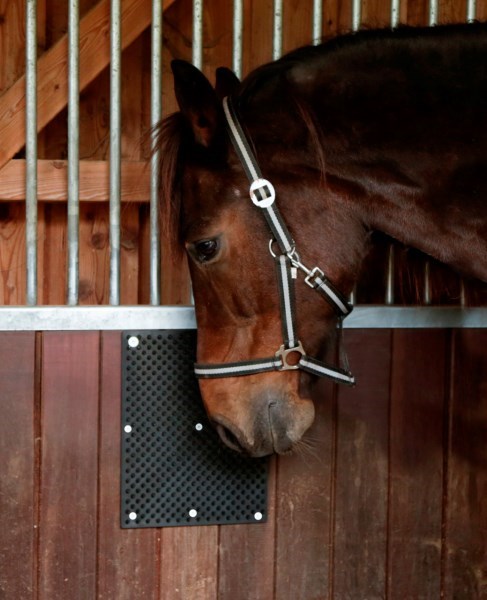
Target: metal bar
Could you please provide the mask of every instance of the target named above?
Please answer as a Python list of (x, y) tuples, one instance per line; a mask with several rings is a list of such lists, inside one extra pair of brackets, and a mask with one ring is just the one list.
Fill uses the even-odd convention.
[(392, 28), (396, 28), (399, 24), (400, 20), (400, 0), (391, 0), (391, 26)]
[(110, 43), (111, 60), (110, 73), (110, 287), (109, 300), (111, 305), (120, 305), (120, 211), (121, 189), (121, 15), (120, 0), (111, 0)]
[(26, 131), (26, 280), (26, 305), (33, 306), (37, 304), (37, 175), (37, 0), (27, 0), (26, 11), (26, 119), (25, 127)]
[(282, 29), (283, 19), (283, 0), (274, 0), (273, 27), (273, 44), (272, 57), (274, 61), (281, 57), (282, 53), (283, 41), (283, 33)]
[(395, 253), (394, 245), (391, 243), (388, 248), (387, 263), (386, 289), (385, 298), (385, 304), (390, 305), (394, 304), (394, 278), (395, 268), (394, 270), (395, 263), (394, 259)]
[(192, 64), (201, 70), (203, 63), (203, 0), (193, 0), (193, 30), (192, 53)]
[(78, 304), (79, 288), (79, 4), (78, 0), (69, 0), (68, 30), (68, 114), (68, 190), (67, 213), (67, 238), (68, 262), (67, 285), (67, 303), (72, 306)]
[(475, 21), (476, 17), (476, 0), (468, 0), (467, 9), (467, 22), (471, 22)]
[(352, 0), (352, 27), (353, 31), (357, 31), (360, 29), (361, 23), (361, 0)]
[(425, 259), (424, 268), (424, 279), (423, 298), (423, 302), (426, 306), (431, 304), (431, 292), (430, 269), (430, 261), (427, 259)]
[(242, 77), (243, 51), (243, 0), (234, 0), (233, 9), (233, 34), (232, 57), (232, 67), (235, 74), (240, 78)]
[(461, 277), (460, 280), (460, 307), (465, 308), (467, 304), (467, 295), (466, 290), (465, 281), (463, 277)]
[[(158, 198), (158, 193), (160, 174), (160, 152), (153, 146), (151, 158), (150, 199), (150, 301), (152, 305), (160, 305), (160, 246)], [(151, 125), (154, 129), (162, 117), (162, 24), (163, 13), (161, 0), (153, 0), (152, 7), (151, 42)], [(153, 144), (155, 143), (155, 138), (153, 138)]]
[(321, 43), (323, 36), (323, 0), (313, 0), (312, 25), (312, 44), (317, 45)]
[[(196, 329), (195, 309), (191, 306), (118, 306), (79, 306), (75, 307), (57, 306), (48, 306), (26, 307), (0, 307), (0, 331), (50, 331), (103, 330), (125, 330), (129, 324), (131, 329)], [(344, 322), (344, 329), (378, 329), (466, 328), (487, 329), (487, 308), (431, 307), (406, 307), (358, 306)]]
[(429, 9), (429, 25), (432, 26), (436, 25), (438, 22), (438, 0), (430, 0)]

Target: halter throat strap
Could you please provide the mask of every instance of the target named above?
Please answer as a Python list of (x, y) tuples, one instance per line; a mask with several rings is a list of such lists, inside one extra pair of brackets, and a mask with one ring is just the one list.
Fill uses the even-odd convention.
[[(200, 378), (218, 378), (238, 376), (273, 371), (280, 371), (300, 369), (318, 376), (330, 378), (337, 382), (352, 385), (356, 382), (349, 370), (329, 365), (312, 357), (307, 356), (297, 335), (294, 284), (298, 271), (305, 273), (305, 281), (307, 285), (318, 292), (332, 307), (336, 313), (341, 327), (341, 322), (351, 311), (353, 307), (325, 276), (323, 271), (318, 267), (308, 268), (301, 261), (296, 249), (295, 243), (275, 203), (276, 195), (273, 185), (263, 177), (257, 162), (239, 122), (231, 100), (227, 97), (223, 101), (223, 106), (231, 141), (250, 182), (249, 194), (253, 203), (262, 210), (272, 235), (269, 248), (275, 262), (279, 290), (283, 343), (274, 356), (260, 359), (218, 364), (195, 364), (195, 375)], [(281, 254), (275, 254), (272, 249), (274, 240), (279, 248)]]

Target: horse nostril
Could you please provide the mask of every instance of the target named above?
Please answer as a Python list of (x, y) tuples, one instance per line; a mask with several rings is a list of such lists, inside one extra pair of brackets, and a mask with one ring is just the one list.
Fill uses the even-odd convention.
[(240, 443), (236, 436), (227, 428), (220, 424), (216, 424), (216, 429), (220, 437), (225, 444), (232, 449), (240, 453), (244, 453), (245, 451), (243, 447)]

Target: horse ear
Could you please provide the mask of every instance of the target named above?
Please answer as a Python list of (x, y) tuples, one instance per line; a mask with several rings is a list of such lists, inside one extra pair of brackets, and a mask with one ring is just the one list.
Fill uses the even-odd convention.
[(205, 76), (193, 65), (183, 60), (172, 60), (171, 65), (173, 73), (176, 98), (181, 112), (190, 123), (196, 143), (208, 148), (213, 145), (221, 131), (222, 109), (217, 94)]
[(234, 94), (240, 85), (240, 81), (233, 71), (225, 67), (219, 67), (216, 71), (216, 79), (215, 90), (218, 97), (221, 100), (227, 96)]

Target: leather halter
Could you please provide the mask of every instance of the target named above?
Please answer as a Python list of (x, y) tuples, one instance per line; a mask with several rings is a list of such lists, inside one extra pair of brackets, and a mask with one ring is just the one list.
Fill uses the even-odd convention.
[[(302, 263), (296, 250), (295, 244), (286, 225), (281, 216), (275, 203), (276, 194), (273, 186), (269, 181), (263, 178), (256, 160), (240, 125), (234, 108), (228, 96), (222, 101), (229, 133), (232, 143), (250, 182), (250, 197), (253, 203), (262, 210), (273, 237), (269, 245), (270, 252), (274, 258), (278, 278), (281, 314), (282, 332), (284, 341), (273, 357), (235, 362), (202, 364), (195, 364), (195, 375), (200, 378), (220, 378), (246, 375), (271, 371), (281, 371), (301, 369), (314, 375), (331, 378), (337, 382), (352, 385), (356, 382), (350, 370), (332, 366), (307, 355), (297, 336), (295, 312), (295, 301), (294, 284), (298, 271), (305, 272), (305, 283), (320, 294), (333, 308), (337, 314), (340, 331), (343, 318), (351, 312), (353, 307), (325, 276), (323, 271), (317, 267), (309, 269)], [(271, 248), (274, 242), (279, 246), (280, 254), (276, 255)]]

